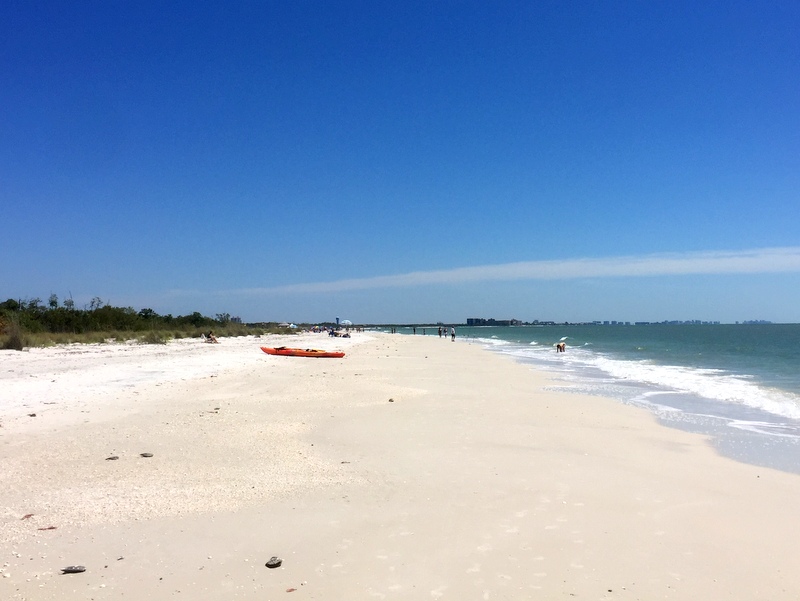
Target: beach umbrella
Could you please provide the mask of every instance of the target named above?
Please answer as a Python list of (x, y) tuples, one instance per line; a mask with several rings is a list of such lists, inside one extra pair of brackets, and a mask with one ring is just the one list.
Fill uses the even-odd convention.
[(346, 320), (341, 320), (340, 324), (346, 326), (351, 326), (353, 325), (352, 321), (345, 319)]

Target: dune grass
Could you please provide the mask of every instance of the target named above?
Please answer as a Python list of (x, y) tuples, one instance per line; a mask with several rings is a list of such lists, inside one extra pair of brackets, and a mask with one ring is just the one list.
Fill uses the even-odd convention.
[[(27, 348), (74, 344), (120, 344), (127, 343), (150, 344), (165, 344), (173, 339), (200, 338), (203, 333), (207, 334), (210, 328), (156, 329), (145, 331), (96, 331), (80, 333), (46, 332), (26, 332), (17, 324), (12, 322), (5, 325), (0, 334), (0, 349), (9, 350), (21, 350)], [(267, 334), (295, 334), (298, 330), (267, 326), (254, 327), (241, 324), (227, 324), (212, 329), (216, 338), (252, 336), (261, 336)]]

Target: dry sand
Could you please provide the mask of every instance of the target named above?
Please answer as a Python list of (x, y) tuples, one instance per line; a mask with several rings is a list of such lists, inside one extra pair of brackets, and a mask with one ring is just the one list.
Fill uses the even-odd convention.
[[(800, 477), (719, 457), (700, 436), (660, 427), (649, 414), (605, 399), (549, 390), (547, 375), (463, 341), (369, 333), (342, 340), (307, 333), (295, 338), (223, 339), (218, 346), (185, 340), (162, 346), (94, 345), (0, 353), (0, 599), (62, 600), (105, 599), (399, 599), (678, 599), (800, 599), (797, 502), (800, 497)], [(283, 345), (346, 350), (345, 359), (304, 359), (268, 356), (257, 347)], [(85, 565), (83, 574), (60, 575), (67, 565)], [(284, 559), (280, 569), (264, 567), (272, 555)]]

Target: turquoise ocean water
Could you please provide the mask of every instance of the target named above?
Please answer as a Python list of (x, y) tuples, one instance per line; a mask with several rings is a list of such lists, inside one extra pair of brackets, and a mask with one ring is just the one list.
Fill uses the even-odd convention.
[[(706, 435), (721, 453), (741, 461), (800, 473), (800, 324), (692, 325), (655, 324), (623, 326), (457, 327), (457, 339), (462, 343), (478, 344), (553, 373), (556, 377), (555, 388), (608, 397), (652, 411), (663, 424)], [(554, 345), (563, 338), (567, 345), (566, 353), (556, 353)], [(428, 328), (426, 333), (436, 335), (436, 330)]]

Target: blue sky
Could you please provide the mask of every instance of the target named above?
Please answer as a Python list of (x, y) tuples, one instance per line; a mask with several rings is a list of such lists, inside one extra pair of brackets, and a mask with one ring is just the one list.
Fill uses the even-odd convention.
[(72, 297), (80, 307), (96, 296), (112, 304), (169, 313), (229, 313), (247, 320), (322, 321), (338, 316), (358, 322), (462, 322), (468, 317), (569, 320), (758, 319), (800, 323), (800, 5), (793, 2), (670, 2), (3, 2), (0, 9), (0, 202), (2, 213), (0, 298)]

